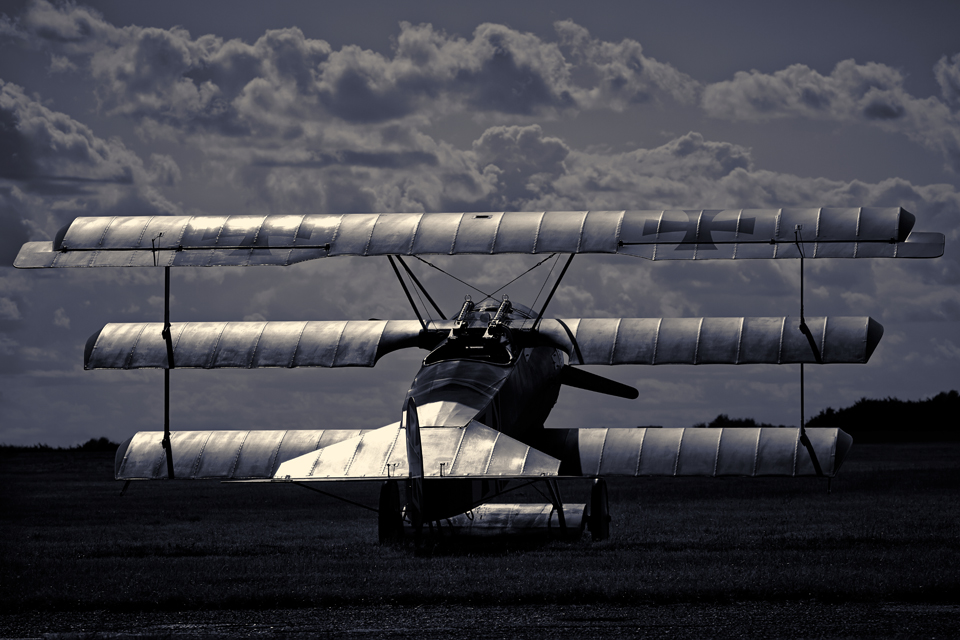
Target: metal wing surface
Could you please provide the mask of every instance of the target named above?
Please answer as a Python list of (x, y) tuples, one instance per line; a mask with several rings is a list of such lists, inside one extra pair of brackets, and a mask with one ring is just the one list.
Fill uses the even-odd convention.
[[(378, 359), (392, 351), (416, 345), (422, 328), (417, 321), (309, 321), (305, 322), (192, 322), (171, 324), (171, 339), (175, 368), (204, 368), (327, 367), (374, 366)], [(87, 341), (84, 360), (84, 369), (114, 369), (169, 368), (166, 343), (161, 334), (163, 323), (132, 323), (128, 324), (109, 324)]]
[[(822, 363), (867, 363), (883, 333), (882, 325), (867, 317), (824, 317), (807, 319), (810, 339), (799, 331), (797, 321), (789, 317), (769, 318), (645, 318), (544, 320), (527, 343), (557, 347), (569, 354), (571, 364), (597, 365), (640, 364), (783, 364), (817, 362), (818, 353)], [(435, 346), (436, 338), (422, 342), (423, 331), (417, 321), (316, 321), (308, 322), (192, 322), (171, 324), (171, 341), (175, 368), (265, 368), (374, 366), (381, 357), (397, 349)], [(84, 369), (168, 368), (167, 345), (161, 334), (163, 323), (111, 323), (87, 340)], [(426, 333), (443, 334), (453, 326), (452, 321), (428, 323)], [(515, 325), (520, 331), (529, 330), (530, 320)]]
[[(175, 477), (181, 479), (270, 479), (282, 463), (310, 452), (366, 433), (373, 430), (327, 430), (172, 431), (171, 446)], [(155, 432), (139, 432), (118, 447), (115, 464), (115, 477), (119, 480), (148, 479), (167, 479), (166, 454), (161, 444), (163, 431)]]
[[(472, 421), (464, 427), (426, 427), (420, 429), (425, 478), (516, 478), (557, 476), (560, 461), (478, 422)], [(279, 465), (274, 479), (294, 481), (366, 480), (408, 476), (409, 472), (405, 430), (397, 423), (303, 455)]]
[[(785, 428), (647, 428), (615, 429), (579, 429), (579, 447), (582, 475), (591, 476), (813, 476), (817, 474), (808, 451), (801, 442), (799, 429)], [(833, 477), (838, 471), (853, 441), (849, 435), (839, 429), (805, 429), (825, 476)]]
[(799, 258), (794, 232), (800, 224), (805, 257), (936, 257), (943, 254), (944, 234), (912, 232), (916, 217), (900, 208), (798, 208), (794, 209), (448, 213), (410, 213), (325, 215), (97, 217), (79, 217), (59, 232), (53, 242), (25, 243), (14, 263), (18, 268), (157, 266), (231, 266), (286, 265), (332, 256), (582, 253), (624, 254), (654, 260), (782, 258)]
[[(756, 318), (706, 318), (632, 318), (544, 320), (539, 327), (541, 340), (568, 352), (571, 364), (617, 365), (622, 364), (781, 364), (818, 362), (809, 340), (798, 328), (798, 319), (788, 317)], [(864, 363), (869, 360), (883, 333), (883, 327), (870, 317), (821, 317), (805, 319), (823, 363)]]

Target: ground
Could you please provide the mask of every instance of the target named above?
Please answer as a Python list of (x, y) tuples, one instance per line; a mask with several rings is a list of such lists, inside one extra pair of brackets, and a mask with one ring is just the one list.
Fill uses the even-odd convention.
[[(0, 637), (260, 637), (425, 637), (643, 637), (955, 637), (960, 635), (960, 549), (959, 444), (856, 445), (830, 492), (820, 479), (637, 479), (611, 482), (612, 538), (604, 542), (509, 544), (464, 548), (439, 546), (417, 556), (410, 547), (378, 547), (374, 514), (291, 486), (222, 484), (201, 481), (134, 483), (121, 498), (109, 454), (49, 451), (4, 452), (0, 465), (2, 483)], [(350, 486), (349, 497), (374, 505), (376, 487)], [(574, 483), (563, 487), (567, 500), (584, 502), (587, 485)]]

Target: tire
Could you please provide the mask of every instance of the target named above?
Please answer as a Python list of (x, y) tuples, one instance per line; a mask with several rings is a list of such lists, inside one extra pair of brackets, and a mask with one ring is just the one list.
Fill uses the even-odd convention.
[(588, 528), (594, 541), (601, 541), (609, 538), (611, 517), (609, 513), (609, 504), (607, 486), (604, 478), (597, 478), (594, 483), (591, 491), (590, 506), (588, 518)]
[(378, 509), (378, 537), (380, 545), (395, 544), (402, 542), (403, 538), (403, 532), (402, 509), (398, 482), (394, 480), (387, 480), (381, 486)]

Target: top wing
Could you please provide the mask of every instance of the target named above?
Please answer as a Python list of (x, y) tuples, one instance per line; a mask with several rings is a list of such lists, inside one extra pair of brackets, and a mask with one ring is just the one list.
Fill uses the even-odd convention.
[(943, 254), (944, 234), (912, 232), (916, 217), (900, 208), (795, 208), (771, 209), (451, 213), (231, 216), (80, 217), (61, 230), (53, 242), (26, 242), (14, 263), (19, 268), (155, 266), (231, 266), (288, 265), (314, 259), (344, 255), (496, 254), (593, 253), (622, 254), (653, 260), (799, 258), (795, 232), (798, 226), (805, 257), (937, 257)]

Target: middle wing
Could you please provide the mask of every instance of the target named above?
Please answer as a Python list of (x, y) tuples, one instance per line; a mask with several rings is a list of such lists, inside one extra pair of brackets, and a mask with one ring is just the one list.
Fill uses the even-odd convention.
[[(818, 362), (827, 363), (866, 363), (882, 337), (882, 326), (869, 317), (824, 317), (807, 319), (809, 338), (799, 331), (797, 321), (788, 317), (771, 318), (646, 318), (545, 320), (535, 332), (529, 320), (511, 326), (524, 346), (552, 346), (567, 352), (572, 364), (781, 364)], [(374, 366), (379, 358), (395, 350), (413, 347), (433, 349), (453, 326), (453, 321), (429, 323), (424, 331), (416, 321), (320, 321), (316, 322), (260, 322), (172, 323), (171, 344), (175, 368), (205, 368), (325, 367)], [(109, 324), (86, 342), (84, 369), (169, 368), (162, 323)]]

